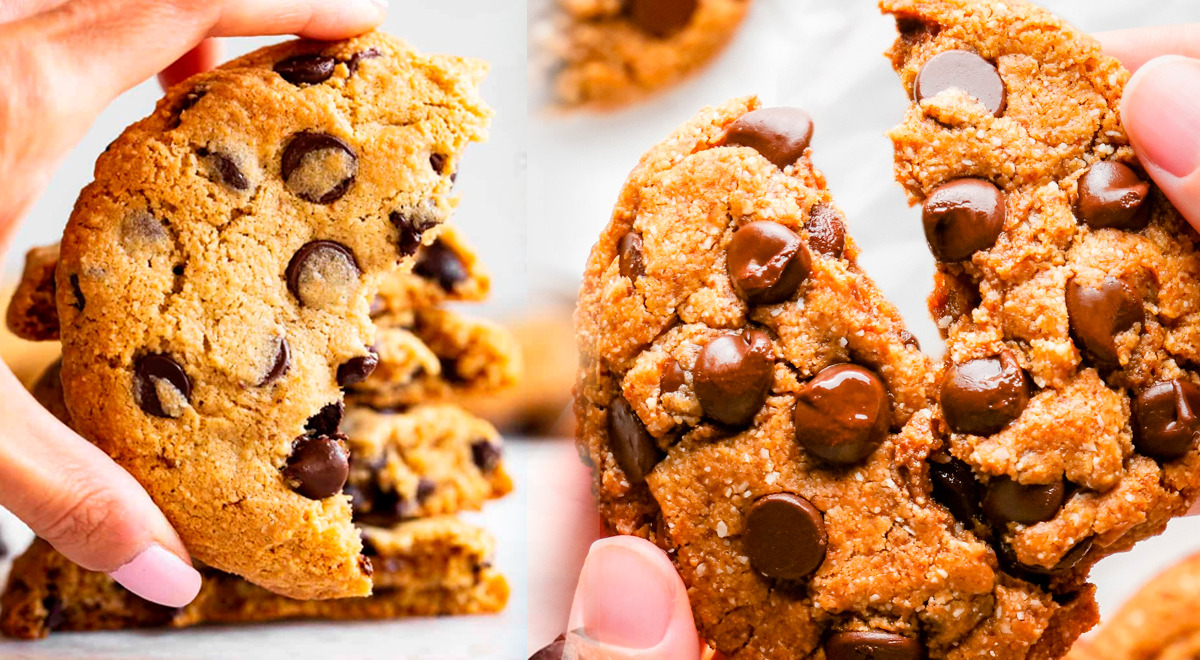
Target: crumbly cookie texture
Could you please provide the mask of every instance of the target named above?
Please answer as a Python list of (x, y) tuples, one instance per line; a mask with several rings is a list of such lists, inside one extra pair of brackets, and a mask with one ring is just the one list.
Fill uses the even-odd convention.
[(404, 319), (415, 310), (433, 308), (448, 302), (477, 302), (485, 300), (490, 292), (491, 282), (490, 275), (474, 251), (469, 247), (456, 227), (448, 224), (440, 226), (433, 241), (418, 248), (413, 270), (396, 272), (381, 282), (372, 310), (372, 317)]
[(914, 101), (901, 125), (893, 130), (897, 177), (914, 203), (922, 203), (926, 236), (939, 265), (930, 308), (948, 343), (933, 420), (943, 448), (931, 466), (942, 499), (966, 528), (996, 547), (1009, 574), (1041, 576), (1056, 597), (1078, 590), (1093, 563), (1161, 530), (1195, 501), (1200, 483), (1200, 374), (1200, 264), (1195, 233), (1141, 169), (1120, 125), (1119, 104), (1129, 74), (1093, 40), (1043, 10), (1019, 0), (883, 0), (882, 9), (896, 16), (901, 35), (890, 55)]
[(551, 0), (555, 5), (543, 28), (545, 34), (539, 39), (554, 106), (608, 108), (629, 104), (679, 81), (700, 69), (722, 51), (740, 26), (752, 0)]
[(739, 99), (703, 112), (645, 155), (634, 169), (588, 264), (576, 317), (582, 361), (576, 404), (581, 455), (592, 466), (601, 515), (613, 532), (648, 537), (670, 553), (689, 589), (697, 625), (713, 647), (734, 658), (904, 658), (1056, 658), (1097, 617), (1090, 587), (1059, 595), (1003, 571), (995, 553), (935, 500), (927, 460), (939, 445), (926, 395), (934, 384), (930, 365), (892, 307), (856, 264), (858, 252), (807, 151), (813, 125), (802, 110), (760, 107), (757, 99)]
[(1093, 635), (1083, 641), (1067, 656), (1068, 660), (1190, 660), (1200, 656), (1200, 620), (1194, 615), (1200, 606), (1200, 555), (1195, 555), (1168, 569), (1143, 587), (1112, 617), (1106, 620)]
[(27, 252), (22, 277), (8, 302), (6, 313), (6, 326), (17, 337), (30, 341), (58, 340), (59, 336), (59, 324), (55, 299), (55, 271), (59, 258), (59, 244), (34, 248)]
[(421, 55), (393, 37), (372, 33), (343, 42), (295, 41), (259, 50), (171, 89), (151, 116), (126, 130), (97, 162), (95, 181), (83, 191), (65, 232), (57, 274), (57, 302), (63, 340), (62, 381), (74, 426), (126, 468), (150, 493), (198, 560), (292, 598), (328, 598), (366, 595), (371, 583), (348, 501), (341, 489), (349, 466), (344, 440), (336, 431), (343, 387), (371, 373), (374, 330), (368, 311), (381, 278), (411, 261), (423, 235), (451, 213), (451, 182), (466, 143), (482, 139), (490, 113), (476, 94), (486, 65), (470, 59)]
[(503, 445), (500, 435), (492, 425), (451, 404), (423, 404), (399, 413), (378, 412), (367, 408), (356, 407), (347, 409), (341, 429), (346, 436), (351, 453), (350, 473), (346, 489), (351, 495), (356, 522), (385, 526), (413, 518), (454, 513), (463, 510), (478, 510), (488, 500), (503, 496), (512, 490), (512, 481), (503, 464)]
[(41, 638), (54, 631), (84, 631), (260, 622), (290, 619), (359, 620), (492, 613), (503, 609), (509, 594), (508, 583), (492, 568), (493, 541), (485, 531), (451, 518), (433, 518), (401, 524), (393, 529), (365, 528), (364, 540), (375, 566), (375, 592), (369, 597), (319, 601), (293, 600), (265, 590), (235, 576), (202, 567), (203, 582), (198, 598), (184, 608), (168, 608), (145, 601), (124, 589), (105, 574), (87, 571), (73, 564), (40, 538), (15, 561), (6, 589), (0, 597), (0, 632), (7, 636), (26, 639)]

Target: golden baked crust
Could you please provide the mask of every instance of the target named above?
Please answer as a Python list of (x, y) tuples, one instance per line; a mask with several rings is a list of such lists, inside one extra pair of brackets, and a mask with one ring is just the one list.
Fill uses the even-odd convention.
[(467, 143), (481, 139), (490, 113), (476, 95), (486, 65), (463, 58), (421, 55), (393, 37), (374, 32), (343, 42), (294, 41), (257, 51), (172, 89), (150, 117), (129, 128), (97, 162), (96, 180), (83, 191), (64, 235), (57, 276), (65, 398), (77, 431), (111, 455), (148, 490), (197, 559), (290, 597), (325, 598), (366, 595), (371, 583), (358, 558), (361, 545), (346, 496), (284, 477), (284, 467), (311, 454), (292, 451), (313, 442), (338, 445), (320, 412), (343, 399), (340, 385), (365, 371), (374, 334), (368, 308), (381, 278), (410, 261), (425, 232), (450, 215), (452, 174)]

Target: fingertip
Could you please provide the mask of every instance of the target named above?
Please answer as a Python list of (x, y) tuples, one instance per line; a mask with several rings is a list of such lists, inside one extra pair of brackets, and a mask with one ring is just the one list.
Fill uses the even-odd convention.
[(158, 80), (164, 91), (175, 85), (184, 81), (192, 76), (215, 68), (220, 62), (222, 55), (222, 48), (220, 42), (215, 39), (205, 39), (158, 74)]
[(169, 607), (182, 607), (193, 601), (198, 594), (202, 585), (202, 579), (198, 571), (182, 558), (155, 543), (144, 549), (131, 560), (110, 573), (110, 577), (132, 592), (146, 600)]

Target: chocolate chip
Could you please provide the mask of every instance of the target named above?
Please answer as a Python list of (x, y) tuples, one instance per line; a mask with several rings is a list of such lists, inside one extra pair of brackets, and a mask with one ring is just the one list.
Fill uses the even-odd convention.
[(318, 54), (307, 54), (287, 58), (277, 63), (274, 67), (275, 72), (289, 82), (295, 85), (315, 85), (326, 81), (333, 75), (337, 62), (335, 58)]
[(932, 253), (939, 261), (954, 262), (969, 259), (975, 252), (991, 248), (1003, 231), (1006, 217), (1005, 194), (991, 183), (980, 179), (960, 179), (945, 184), (935, 189), (924, 204), (922, 217), (926, 239)]
[(356, 73), (362, 61), (381, 57), (381, 53), (377, 49), (372, 47), (356, 53), (351, 57), (347, 64), (349, 70), (351, 74)]
[(301, 304), (318, 309), (348, 305), (353, 294), (360, 285), (361, 270), (352, 252), (344, 246), (332, 241), (321, 240), (308, 243), (298, 250), (289, 263), (285, 274), (288, 288)]
[(797, 108), (778, 107), (755, 110), (743, 115), (729, 125), (720, 144), (727, 146), (744, 146), (753, 148), (768, 160), (783, 169), (800, 159), (810, 144), (813, 133), (812, 117), (806, 112)]
[(211, 170), (211, 175), (215, 180), (229, 188), (239, 191), (249, 190), (250, 184), (236, 163), (227, 154), (201, 147), (195, 153)]
[(1052, 567), (1023, 564), (1018, 562), (1014, 551), (1008, 543), (998, 545), (998, 557), (1007, 571), (1029, 580), (1036, 581), (1037, 576), (1058, 576), (1068, 572), (1078, 567), (1094, 545), (1094, 537), (1089, 537), (1078, 543), (1069, 551)]
[(344, 404), (339, 401), (325, 405), (320, 412), (310, 418), (306, 423), (305, 429), (309, 434), (319, 436), (334, 436), (338, 431), (344, 412)]
[(622, 396), (618, 395), (609, 405), (607, 419), (607, 427), (610, 447), (614, 457), (629, 483), (634, 485), (643, 483), (646, 476), (663, 457), (655, 441), (630, 405)]
[(73, 273), (68, 277), (74, 299), (71, 304), (76, 310), (82, 312), (86, 305), (86, 299), (81, 289), (79, 275)]
[(822, 369), (797, 395), (793, 416), (796, 441), (812, 454), (837, 465), (846, 465), (865, 459), (886, 438), (892, 419), (888, 394), (885, 385), (875, 373), (857, 365), (841, 364)]
[(1133, 288), (1118, 278), (1107, 277), (1097, 286), (1080, 285), (1077, 278), (1070, 280), (1066, 288), (1066, 304), (1072, 336), (1102, 367), (1119, 368), (1119, 357), (1115, 341), (1116, 336), (1128, 330), (1145, 319), (1143, 302)]
[(157, 417), (176, 418), (182, 415), (185, 408), (189, 404), (192, 388), (190, 380), (181, 366), (168, 356), (160, 354), (150, 354), (139, 358), (134, 367), (133, 387), (135, 400), (146, 413)]
[(284, 150), (281, 163), (281, 175), (288, 190), (302, 199), (316, 204), (329, 204), (341, 198), (355, 181), (358, 167), (358, 158), (352, 147), (341, 139), (328, 134), (312, 132), (300, 132), (293, 137)]
[(358, 563), (361, 572), (368, 577), (373, 576), (374, 572), (373, 564), (370, 558), (364, 555), (360, 555), (358, 558)]
[(446, 155), (435, 153), (430, 156), (430, 163), (433, 170), (440, 175), (444, 174), (444, 169), (448, 159)]
[(1079, 198), (1076, 208), (1079, 217), (1092, 229), (1112, 228), (1136, 231), (1146, 228), (1150, 215), (1141, 211), (1150, 189), (1149, 183), (1145, 182), (1129, 167), (1119, 162), (1103, 161), (1092, 166), (1079, 182)]
[(1011, 354), (1006, 352), (997, 357), (973, 360), (963, 364), (951, 366), (944, 377), (941, 387), (941, 403), (946, 421), (953, 432), (984, 436), (998, 432), (1021, 414), (1030, 399), (1030, 383), (1026, 374)]
[(1160, 461), (1172, 461), (1181, 458), (1194, 448), (1200, 435), (1200, 389), (1189, 381), (1177, 380), (1157, 382), (1137, 396), (1133, 403), (1134, 423), (1134, 444), (1138, 452)]
[(841, 258), (844, 252), (846, 231), (844, 216), (835, 207), (825, 204), (818, 204), (812, 208), (809, 218), (803, 227), (808, 233), (808, 244), (811, 249), (821, 254), (835, 258)]
[[(181, 114), (195, 106), (209, 91), (205, 88), (194, 88), (183, 95), (173, 113), (173, 115), (169, 123), (172, 130), (178, 127), (181, 123)], [(107, 146), (105, 150), (107, 152), (115, 143), (115, 141)]]
[(698, 0), (626, 0), (628, 14), (633, 24), (644, 32), (658, 38), (666, 38), (678, 32), (688, 25), (698, 6)]
[(940, 32), (940, 26), (935, 23), (928, 23), (921, 19), (913, 16), (898, 16), (896, 21), (897, 25), (897, 30), (902, 39), (910, 43), (914, 43), (926, 35), (934, 36)]
[(921, 346), (919, 341), (912, 333), (905, 329), (902, 329), (899, 334), (903, 343), (906, 347), (913, 348), (917, 350), (921, 350)]
[(918, 74), (914, 88), (915, 98), (918, 103), (949, 89), (958, 89), (975, 98), (996, 117), (1002, 116), (1007, 104), (1007, 94), (1005, 84), (995, 66), (975, 53), (962, 50), (952, 50), (940, 53), (927, 61)]
[(788, 300), (811, 272), (811, 256), (799, 235), (782, 225), (771, 221), (756, 221), (746, 225), (735, 232), (727, 248), (727, 269), (735, 289), (741, 297), (751, 304), (775, 304)]
[(399, 230), (398, 248), (402, 256), (410, 256), (416, 253), (422, 242), (422, 237), (425, 232), (439, 224), (438, 220), (430, 213), (417, 210), (403, 212), (395, 211), (391, 213), (390, 220)]
[(443, 290), (448, 293), (453, 292), (457, 285), (468, 280), (470, 276), (466, 266), (459, 254), (442, 240), (438, 239), (422, 250), (413, 269), (414, 273), (427, 279), (436, 281)]
[(660, 383), (660, 391), (664, 394), (677, 392), (686, 385), (686, 372), (674, 358), (668, 357), (664, 363)]
[(283, 471), (284, 479), (290, 488), (305, 497), (314, 500), (321, 500), (340, 492), (346, 482), (349, 470), (349, 456), (343, 435), (330, 436), (302, 437), (295, 441), (292, 452)]
[(437, 483), (431, 479), (424, 477), (419, 478), (415, 495), (418, 502), (423, 504), (426, 501), (437, 491)]
[(763, 496), (754, 502), (746, 516), (745, 549), (752, 565), (759, 573), (769, 578), (796, 580), (809, 576), (818, 569), (824, 560), (828, 543), (822, 512), (801, 496), (785, 492)]
[(645, 272), (643, 257), (643, 244), (641, 236), (635, 232), (631, 231), (622, 236), (618, 243), (619, 265), (619, 272), (624, 277), (634, 281), (643, 276)]
[(999, 524), (1011, 522), (1028, 525), (1052, 519), (1064, 503), (1066, 496), (1065, 484), (1061, 481), (1044, 485), (1027, 485), (1019, 483), (1006, 476), (993, 477), (988, 485), (983, 501), (983, 509), (988, 517)]
[(258, 384), (260, 388), (280, 378), (289, 371), (291, 364), (291, 353), (289, 343), (285, 337), (279, 337), (275, 345), (275, 356), (269, 371)]
[(530, 656), (528, 660), (563, 660), (566, 646), (566, 636), (565, 633), (558, 636), (553, 642), (539, 650)]
[(758, 330), (747, 330), (740, 335), (726, 335), (711, 341), (700, 351), (693, 374), (693, 387), (706, 416), (723, 424), (734, 426), (747, 426), (764, 404), (773, 381), (774, 353), (772, 342), (767, 334)]
[(497, 443), (485, 438), (477, 440), (471, 444), (472, 462), (483, 472), (488, 473), (493, 471), (499, 466), (503, 453), (502, 447)]
[(443, 380), (452, 384), (465, 384), (467, 381), (466, 377), (459, 372), (459, 362), (457, 358), (445, 356), (438, 356), (440, 374)]
[(878, 631), (850, 631), (834, 634), (824, 645), (825, 659), (830, 660), (924, 660), (926, 651), (920, 641), (894, 633)]
[(52, 594), (42, 599), (42, 605), (46, 612), (44, 620), (44, 625), (47, 630), (52, 631), (58, 630), (66, 621), (64, 604), (61, 598), (57, 594)]
[(337, 382), (340, 387), (345, 387), (363, 382), (374, 372), (379, 362), (378, 354), (372, 349), (368, 354), (352, 358), (338, 367), (337, 374)]
[(930, 475), (934, 499), (948, 509), (956, 520), (968, 525), (982, 521), (981, 496), (981, 485), (969, 465), (962, 461), (945, 454), (934, 454), (929, 461)]

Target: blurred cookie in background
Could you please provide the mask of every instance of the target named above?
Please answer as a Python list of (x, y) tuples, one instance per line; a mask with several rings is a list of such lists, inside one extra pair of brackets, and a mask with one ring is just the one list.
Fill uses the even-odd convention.
[(738, 30), (752, 0), (544, 0), (543, 8), (531, 30), (534, 52), (534, 70), (547, 87), (546, 104), (561, 108), (610, 109), (629, 104), (676, 83), (702, 68), (724, 49)]

